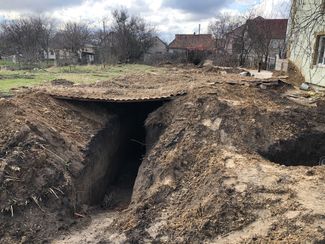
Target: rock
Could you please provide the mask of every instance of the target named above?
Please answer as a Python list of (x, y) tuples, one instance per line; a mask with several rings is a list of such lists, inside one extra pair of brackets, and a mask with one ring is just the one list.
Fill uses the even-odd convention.
[(215, 131), (219, 130), (222, 120), (223, 119), (217, 118), (213, 121), (212, 121), (209, 119), (207, 119), (203, 120), (202, 124), (207, 127), (213, 131)]
[(208, 59), (206, 60), (205, 60), (202, 66), (204, 67), (208, 67), (213, 66), (213, 61)]
[(310, 86), (306, 83), (302, 83), (300, 87), (300, 89), (306, 91), (310, 90)]
[(251, 77), (252, 76), (250, 72), (246, 71), (243, 72), (242, 73), (241, 71), (240, 76), (247, 77)]
[(225, 71), (220, 71), (220, 74), (223, 75), (227, 75), (227, 72)]

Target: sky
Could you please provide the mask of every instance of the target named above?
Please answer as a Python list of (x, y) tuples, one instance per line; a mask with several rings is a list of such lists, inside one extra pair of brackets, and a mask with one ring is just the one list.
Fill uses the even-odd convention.
[(175, 34), (188, 34), (197, 33), (199, 28), (199, 24), (201, 24), (201, 33), (207, 33), (209, 24), (219, 12), (232, 14), (233, 15), (250, 12), (252, 8), (256, 14), (269, 18), (281, 18), (285, 16), (288, 10), (290, 0), (0, 0), (0, 19), (14, 19), (23, 16), (34, 14), (42, 16), (55, 18), (63, 22), (69, 21), (84, 22), (92, 26), (97, 27), (101, 26), (104, 19), (108, 26), (111, 20), (111, 10), (125, 8), (132, 14), (139, 15), (156, 28), (158, 34), (166, 41), (171, 41)]

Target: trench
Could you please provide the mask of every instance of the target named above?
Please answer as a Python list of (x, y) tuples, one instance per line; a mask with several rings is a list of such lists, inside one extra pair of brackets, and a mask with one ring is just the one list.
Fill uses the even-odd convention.
[(311, 132), (309, 133), (302, 134), (293, 139), (286, 140), (282, 140), (269, 146), (268, 150), (264, 151), (260, 151), (259, 154), (270, 161), (280, 165), (291, 166), (311, 166), (309, 167), (325, 165), (325, 134), (318, 132)]
[(134, 185), (138, 172), (140, 166), (146, 154), (157, 140), (162, 132), (162, 128), (158, 131), (145, 128), (145, 122), (149, 114), (163, 105), (164, 101), (132, 103), (115, 103), (111, 104), (105, 103), (96, 103), (91, 106), (100, 106), (105, 108), (110, 115), (109, 121), (105, 127), (94, 138), (87, 151), (86, 167), (82, 174), (77, 181), (77, 201), (78, 205), (85, 204), (92, 206), (100, 206), (105, 209), (122, 209), (127, 208), (131, 200)]

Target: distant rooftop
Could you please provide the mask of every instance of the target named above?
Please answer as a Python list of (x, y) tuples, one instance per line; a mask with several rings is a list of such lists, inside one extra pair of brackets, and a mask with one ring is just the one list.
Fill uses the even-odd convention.
[(213, 50), (215, 47), (215, 41), (212, 35), (210, 34), (176, 34), (174, 40), (170, 43), (169, 48), (172, 49), (179, 49), (198, 50)]

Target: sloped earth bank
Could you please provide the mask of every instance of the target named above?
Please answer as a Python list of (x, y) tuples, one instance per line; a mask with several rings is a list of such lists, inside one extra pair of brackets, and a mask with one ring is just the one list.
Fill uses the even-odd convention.
[(98, 240), (123, 240), (129, 242), (187, 242), (225, 243), (278, 241), (291, 242), (325, 242), (325, 166), (321, 166), (324, 149), (324, 107), (313, 108), (300, 106), (281, 97), (281, 90), (265, 90), (234, 86), (219, 86), (214, 88), (204, 88), (164, 106), (150, 116), (146, 125), (151, 127), (162, 122), (167, 127), (156, 145), (142, 163), (136, 182), (131, 205), (114, 223), (114, 228)]
[(0, 103), (1, 186), (0, 206), (3, 211), (0, 218), (0, 238), (3, 243), (36, 242), (51, 240), (55, 243), (142, 243), (146, 242), (187, 243), (291, 242), (310, 242), (321, 243), (325, 241), (325, 168), (323, 158), (325, 154), (325, 107), (321, 105), (314, 107), (299, 105), (282, 97), (287, 88), (263, 88), (240, 85), (209, 83), (191, 90), (187, 95), (165, 104), (157, 104), (142, 115), (153, 111), (146, 120), (147, 136), (147, 152), (140, 166), (135, 182), (130, 205), (125, 209), (119, 204), (91, 217), (92, 209), (87, 206), (94, 204), (100, 205), (108, 194), (114, 203), (114, 194), (99, 193), (98, 185), (110, 185), (113, 175), (120, 171), (110, 163), (103, 169), (100, 162), (115, 162), (117, 157), (125, 154), (125, 133), (121, 115), (109, 107), (82, 103), (69, 103), (55, 100), (41, 93), (32, 93)]

